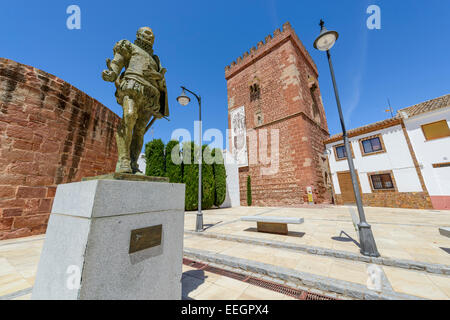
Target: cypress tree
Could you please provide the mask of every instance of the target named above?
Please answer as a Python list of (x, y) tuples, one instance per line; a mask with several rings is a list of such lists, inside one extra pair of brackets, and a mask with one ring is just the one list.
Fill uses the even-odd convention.
[(154, 139), (146, 144), (145, 149), (146, 166), (146, 170), (145, 174), (148, 176), (154, 176), (161, 177), (165, 176), (165, 163), (164, 148), (164, 144), (161, 139)]
[[(202, 209), (210, 209), (214, 205), (215, 191), (215, 185), (213, 169), (213, 164), (209, 161), (203, 161), (202, 164)], [(205, 155), (202, 159), (207, 159), (211, 154), (211, 150), (208, 146), (204, 145), (202, 148), (202, 154)]]
[(222, 152), (219, 148), (213, 150), (212, 155), (215, 160), (213, 164), (214, 177), (215, 183), (215, 197), (214, 202), (215, 206), (220, 207), (224, 203), (226, 196), (226, 171), (224, 163), (224, 160)]
[(166, 145), (165, 152), (165, 171), (166, 175), (171, 183), (183, 183), (182, 169), (182, 165), (180, 161), (181, 160), (180, 145), (178, 141), (172, 140)]
[(183, 181), (186, 185), (185, 203), (185, 207), (186, 211), (192, 211), (198, 209), (198, 164), (194, 164), (194, 153), (198, 150), (193, 141), (183, 143), (183, 152), (182, 150), (183, 158)]

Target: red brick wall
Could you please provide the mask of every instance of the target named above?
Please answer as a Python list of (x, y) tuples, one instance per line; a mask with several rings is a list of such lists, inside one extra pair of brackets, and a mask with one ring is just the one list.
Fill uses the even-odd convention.
[[(306, 190), (307, 186), (312, 186), (315, 203), (330, 203), (332, 194), (326, 190), (319, 158), (323, 154), (324, 148), (323, 141), (329, 137), (325, 114), (321, 99), (317, 79), (318, 75), (316, 66), (289, 24), (285, 24), (282, 31), (277, 29), (273, 36), (266, 37), (265, 42), (258, 43), (258, 48), (253, 48), (224, 70), (227, 81), (229, 111), (245, 105), (247, 131), (252, 128), (258, 132), (262, 129), (278, 129), (280, 140), (279, 172), (273, 175), (261, 176), (261, 163), (240, 169), (240, 182), (241, 204), (246, 205), (247, 175), (251, 175), (253, 205), (264, 206), (296, 205), (305, 203)], [(250, 85), (256, 81), (260, 83), (260, 99), (250, 101)], [(256, 112), (262, 113), (263, 121), (261, 125), (256, 122)], [(313, 98), (316, 102), (317, 112), (313, 112)], [(316, 88), (311, 95), (310, 89), (314, 82)], [(270, 151), (270, 134), (267, 139)], [(249, 146), (248, 153), (252, 152)]]
[(117, 154), (114, 133), (119, 120), (118, 116), (94, 99), (58, 78), (35, 68), (0, 58), (0, 240), (40, 234), (45, 232), (57, 184), (80, 181), (82, 177), (98, 175), (114, 171)]

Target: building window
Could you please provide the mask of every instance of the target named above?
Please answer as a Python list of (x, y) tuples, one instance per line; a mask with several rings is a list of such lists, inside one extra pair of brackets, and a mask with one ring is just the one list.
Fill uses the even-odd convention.
[(336, 152), (337, 159), (343, 159), (347, 158), (347, 155), (346, 150), (344, 145), (340, 146), (338, 146), (335, 148)]
[(360, 141), (360, 145), (363, 157), (364, 156), (370, 154), (374, 154), (378, 153), (385, 152), (385, 150), (381, 135), (376, 135), (378, 136), (374, 136), (367, 138), (361, 139)]
[(391, 190), (395, 189), (392, 179), (391, 174), (387, 173), (383, 174), (376, 174), (370, 175), (371, 180), (372, 182), (372, 186), (374, 190)]
[[(336, 161), (340, 161), (346, 159), (347, 157), (347, 153), (344, 144), (338, 144), (340, 145), (335, 145), (333, 148), (335, 156)], [(353, 145), (349, 142), (350, 145), (349, 146), (351, 151), (351, 155), (353, 159), (354, 158), (354, 154), (352, 146)]]
[(255, 120), (256, 126), (260, 126), (263, 125), (263, 120), (264, 122), (263, 116), (261, 110), (257, 110), (259, 111), (256, 111), (255, 116)]
[(258, 99), (260, 99), (260, 88), (259, 84), (255, 83), (254, 84), (250, 86), (250, 101), (254, 101)]
[(442, 120), (440, 121), (439, 121), (423, 125), (422, 126), (422, 130), (424, 134), (426, 140), (432, 140), (450, 136), (450, 130), (448, 126), (448, 124), (446, 120)]

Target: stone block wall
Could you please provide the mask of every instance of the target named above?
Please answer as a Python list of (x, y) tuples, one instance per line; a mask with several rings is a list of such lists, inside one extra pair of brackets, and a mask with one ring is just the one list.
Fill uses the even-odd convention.
[[(433, 209), (430, 197), (427, 192), (378, 192), (374, 193), (364, 193), (361, 195), (364, 206), (379, 207), (404, 208), (417, 209)], [(340, 193), (335, 195), (336, 200), (336, 204), (341, 205), (345, 204)]]
[(0, 58), (0, 240), (28, 236), (45, 233), (48, 219), (57, 184), (80, 181), (82, 177), (99, 175), (114, 171), (117, 158), (115, 139), (115, 129), (120, 119), (117, 115), (97, 101), (59, 78), (38, 69), (6, 59)]

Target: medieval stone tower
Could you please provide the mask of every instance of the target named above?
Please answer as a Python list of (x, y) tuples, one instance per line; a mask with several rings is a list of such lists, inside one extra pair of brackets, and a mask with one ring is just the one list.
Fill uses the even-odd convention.
[[(288, 21), (281, 29), (275, 30), (273, 36), (269, 35), (249, 51), (225, 68), (225, 77), (227, 81), (230, 139), (230, 150), (240, 162), (239, 169), (241, 204), (247, 205), (247, 176), (251, 175), (252, 205), (262, 206), (298, 205), (308, 202), (308, 190), (312, 192), (314, 203), (329, 203), (332, 196), (323, 142), (329, 136), (327, 124), (319, 87), (317, 67)], [(278, 133), (278, 157), (276, 154)], [(267, 164), (267, 159), (272, 159), (271, 164)], [(273, 167), (272, 171), (263, 168)]]

